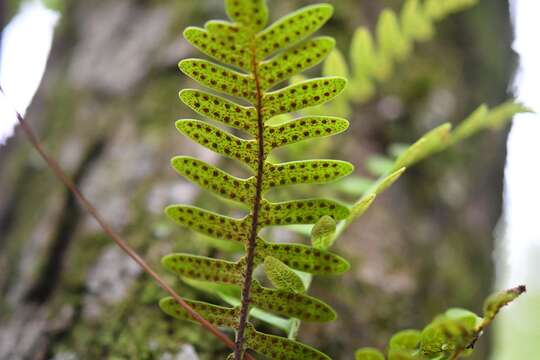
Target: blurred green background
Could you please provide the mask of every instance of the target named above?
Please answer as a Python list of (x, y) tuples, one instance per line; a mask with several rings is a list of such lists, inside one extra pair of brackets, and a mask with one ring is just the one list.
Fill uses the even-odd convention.
[[(176, 175), (169, 165), (170, 157), (180, 154), (193, 155), (228, 169), (235, 165), (190, 142), (173, 128), (176, 119), (196, 116), (178, 101), (178, 89), (195, 86), (176, 69), (179, 59), (198, 55), (180, 36), (187, 25), (201, 25), (208, 19), (225, 18), (222, 0), (177, 1), (136, 0), (69, 0), (65, 4), (55, 3), (63, 12), (44, 80), (27, 117), (50, 150), (107, 219), (158, 270), (160, 257), (175, 250), (213, 256), (226, 256), (219, 244), (210, 244), (173, 225), (161, 212), (167, 204), (183, 202), (223, 211), (228, 207)], [(0, 152), (0, 359), (100, 359), (104, 358), (171, 359), (193, 347), (200, 359), (224, 358), (223, 346), (195, 325), (173, 321), (161, 313), (156, 302), (165, 294), (119, 252), (53, 176), (22, 136), (16, 136)], [(388, 192), (336, 244), (335, 251), (347, 257), (354, 266), (344, 277), (315, 279), (312, 292), (336, 308), (340, 318), (332, 324), (302, 326), (299, 338), (338, 359), (351, 359), (355, 348), (368, 345), (383, 347), (391, 334), (406, 327), (420, 327), (450, 305), (480, 311), (482, 301), (493, 287), (493, 229), (500, 215), (505, 133), (486, 133), (414, 167)], [(416, 46), (413, 58), (398, 66), (395, 74), (368, 104), (354, 106), (350, 132), (328, 140), (312, 141), (279, 156), (285, 159), (324, 157), (354, 162), (359, 176), (369, 174), (366, 164), (394, 143), (412, 143), (425, 132), (447, 121), (457, 123), (481, 103), (496, 105), (509, 97), (507, 90), (515, 65), (507, 0), (482, 0), (477, 7), (439, 23), (435, 40)], [(336, 37), (339, 48), (347, 53), (354, 28), (364, 24), (372, 29), (383, 7), (400, 8), (403, 1), (334, 0), (335, 16), (321, 32)], [(299, 192), (324, 194), (348, 201), (358, 189), (342, 185), (302, 188)], [(313, 1), (269, 0), (273, 20)], [(161, 271), (183, 296), (214, 301), (209, 296), (188, 287)], [(271, 237), (284, 241), (304, 241), (291, 232), (275, 231)], [(488, 337), (479, 343), (475, 359), (488, 359)], [(12, 0), (11, 15), (18, 4)]]

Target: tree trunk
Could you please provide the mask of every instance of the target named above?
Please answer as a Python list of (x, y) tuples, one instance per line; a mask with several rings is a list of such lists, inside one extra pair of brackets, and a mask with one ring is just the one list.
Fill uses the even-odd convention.
[[(160, 268), (160, 257), (172, 251), (215, 254), (216, 249), (200, 243), (194, 235), (171, 224), (161, 211), (168, 204), (206, 201), (194, 186), (175, 175), (169, 166), (169, 159), (176, 154), (189, 154), (216, 163), (221, 158), (191, 143), (174, 130), (174, 119), (193, 116), (176, 98), (180, 88), (194, 85), (178, 74), (177, 60), (197, 54), (180, 39), (182, 28), (224, 16), (221, 0), (184, 1), (72, 0), (63, 17), (44, 82), (27, 117), (51, 151), (111, 224), (171, 283), (178, 281)], [(164, 359), (190, 352), (183, 344), (194, 344), (201, 359), (224, 358), (225, 348), (196, 325), (176, 322), (162, 314), (156, 304), (165, 294), (102, 234), (99, 228), (51, 174), (20, 133), (0, 153), (0, 359), (99, 359), (103, 358)], [(343, 278), (316, 279), (313, 291), (338, 309), (339, 321), (326, 325), (303, 325), (300, 337), (338, 359), (350, 359), (355, 348), (367, 345), (383, 346), (391, 333), (406, 327), (419, 327), (448, 306), (460, 306), (480, 310), (482, 298), (492, 289), (492, 230), (499, 216), (505, 135), (500, 133), (481, 136), (410, 170), (337, 244), (336, 251), (351, 259), (354, 268)], [(484, 0), (476, 9), (443, 22), (436, 41), (418, 46), (414, 58), (398, 67), (397, 77), (380, 89), (381, 96), (364, 106), (357, 106), (351, 119), (352, 129), (330, 156), (354, 162), (361, 173), (364, 160), (395, 142), (410, 142), (441, 122), (462, 120), (480, 101), (495, 104), (505, 98), (512, 67), (509, 20), (506, 1)], [(366, 22), (371, 25), (380, 8), (371, 1), (331, 1), (337, 7), (336, 16), (324, 32), (337, 36), (340, 49), (347, 49), (354, 27)], [(308, 2), (271, 0), (274, 17)], [(209, 297), (177, 282), (176, 288), (182, 296), (205, 299)], [(402, 109), (394, 120), (389, 120), (387, 108), (397, 100)], [(485, 341), (477, 359), (487, 358)]]

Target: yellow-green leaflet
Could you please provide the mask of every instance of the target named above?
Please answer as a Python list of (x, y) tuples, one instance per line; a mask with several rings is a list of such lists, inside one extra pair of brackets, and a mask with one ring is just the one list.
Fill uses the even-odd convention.
[(291, 291), (297, 293), (301, 293), (305, 291), (305, 288), (301, 278), (290, 268), (285, 264), (278, 259), (270, 256), (265, 258), (264, 263), (265, 272), (267, 276), (274, 286), (278, 289)]

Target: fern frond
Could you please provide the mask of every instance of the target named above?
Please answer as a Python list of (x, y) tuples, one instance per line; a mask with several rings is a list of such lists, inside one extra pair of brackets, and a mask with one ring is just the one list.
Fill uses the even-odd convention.
[(509, 101), (490, 109), (485, 105), (481, 106), (470, 115), (453, 130), (450, 124), (444, 124), (430, 131), (402, 152), (394, 161), (387, 171), (382, 174), (353, 206), (347, 219), (341, 223), (336, 233), (337, 237), (357, 218), (363, 214), (372, 202), (371, 198), (380, 194), (390, 186), (410, 167), (430, 156), (445, 150), (457, 143), (477, 134), (482, 130), (489, 129), (497, 129), (503, 126), (517, 114), (531, 111), (521, 104), (513, 101)]
[[(216, 290), (218, 286), (235, 287), (241, 289), (241, 301), (232, 308), (197, 302), (191, 302), (216, 325), (233, 328), (236, 332), (235, 359), (240, 360), (246, 348), (274, 358), (304, 359), (328, 359), (326, 355), (293, 340), (258, 333), (249, 321), (250, 310), (264, 311), (305, 321), (327, 322), (336, 319), (336, 313), (329, 305), (304, 293), (301, 280), (292, 269), (313, 274), (340, 274), (350, 267), (344, 259), (327, 251), (304, 245), (272, 243), (260, 238), (259, 233), (264, 227), (297, 224), (315, 224), (322, 218), (328, 218), (335, 222), (345, 219), (351, 214), (348, 207), (335, 201), (326, 199), (308, 199), (273, 202), (263, 196), (273, 188), (297, 184), (323, 184), (339, 179), (354, 171), (350, 163), (334, 160), (309, 160), (284, 163), (271, 163), (268, 159), (272, 150), (298, 142), (338, 134), (348, 129), (348, 122), (342, 118), (319, 116), (300, 117), (275, 126), (271, 120), (277, 116), (292, 113), (328, 102), (344, 91), (346, 80), (341, 77), (329, 77), (307, 80), (280, 88), (275, 87), (296, 75), (322, 62), (335, 46), (334, 40), (328, 37), (308, 38), (329, 19), (333, 11), (330, 5), (322, 4), (305, 7), (279, 20), (266, 28), (268, 11), (264, 0), (224, 0), (230, 21), (208, 21), (203, 28), (191, 27), (184, 32), (186, 40), (211, 58), (224, 64), (216, 64), (212, 60), (188, 59), (179, 62), (180, 70), (198, 83), (225, 97), (199, 90), (181, 90), (180, 99), (195, 112), (226, 127), (242, 131), (250, 138), (239, 137), (204, 121), (188, 119), (176, 121), (176, 128), (185, 136), (216, 153), (246, 165), (251, 174), (248, 178), (239, 178), (203, 161), (188, 156), (178, 156), (172, 159), (172, 167), (183, 177), (218, 196), (241, 204), (250, 210), (244, 218), (233, 218), (188, 205), (170, 205), (165, 212), (176, 223), (213, 239), (238, 242), (244, 245), (247, 254), (236, 262), (185, 254), (170, 254), (163, 259), (163, 266), (188, 282), (207, 282)], [(266, 288), (253, 278), (254, 269), (262, 263), (276, 288)], [(165, 312), (179, 319), (190, 320), (174, 303), (165, 298), (160, 305)]]
[[(349, 70), (346, 63), (338, 67), (329, 65), (324, 73), (337, 75), (344, 72), (353, 74), (346, 94), (352, 101), (360, 103), (367, 101), (374, 95), (378, 82), (384, 82), (392, 76), (396, 64), (405, 60), (410, 57), (415, 43), (429, 40), (434, 37), (435, 32), (434, 27), (437, 22), (452, 14), (469, 8), (475, 5), (479, 0), (406, 0), (399, 14), (390, 9), (384, 9), (378, 19), (374, 34), (366, 27), (359, 27), (354, 33), (349, 52), (350, 56), (351, 70)], [(329, 57), (326, 61), (335, 63), (335, 58), (344, 58), (338, 50), (333, 51), (338, 54), (333, 57)], [(338, 113), (346, 115), (348, 108), (340, 107), (342, 111)]]
[[(430, 359), (453, 360), (472, 355), (475, 344), (487, 326), (490, 325), (499, 311), (526, 291), (524, 285), (509, 290), (494, 294), (487, 299), (484, 306), (483, 318), (470, 311), (458, 308), (452, 308), (434, 318), (435, 319), (421, 330), (410, 329), (397, 332), (390, 340), (387, 348), (388, 360), (426, 360)], [(379, 350), (372, 348), (363, 348), (356, 351), (356, 360), (385, 360), (384, 354)]]

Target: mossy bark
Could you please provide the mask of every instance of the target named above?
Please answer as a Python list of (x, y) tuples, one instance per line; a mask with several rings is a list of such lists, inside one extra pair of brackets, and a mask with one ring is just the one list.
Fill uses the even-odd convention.
[[(169, 158), (177, 154), (191, 154), (215, 163), (219, 157), (191, 144), (174, 130), (175, 119), (194, 116), (177, 101), (177, 90), (192, 85), (176, 71), (176, 61), (193, 53), (179, 38), (183, 27), (223, 16), (221, 1), (70, 1), (60, 27), (44, 82), (27, 117), (47, 146), (115, 228), (172, 284), (177, 280), (160, 270), (159, 259), (168, 252), (178, 251), (208, 254), (219, 251), (169, 223), (161, 209), (169, 203), (197, 201), (214, 208), (222, 205), (176, 176), (169, 167)], [(182, 344), (194, 344), (201, 359), (215, 359), (226, 353), (221, 345), (195, 325), (174, 322), (159, 312), (156, 301), (165, 295), (106, 239), (92, 220), (54, 178), (20, 134), (0, 151), (0, 292), (0, 359), (41, 359), (65, 356), (83, 359), (117, 358), (152, 359), (179, 352)], [(367, 345), (383, 346), (391, 333), (405, 327), (419, 327), (447, 306), (461, 306), (480, 311), (481, 300), (492, 288), (492, 230), (499, 214), (504, 153), (504, 133), (483, 135), (412, 169), (393, 189), (384, 195), (369, 212), (338, 241), (335, 249), (353, 261), (353, 269), (343, 278), (316, 279), (312, 291), (336, 307), (340, 320), (328, 325), (303, 325), (299, 337), (339, 359), (350, 359), (355, 348)], [(443, 22), (435, 42), (418, 46), (415, 58), (399, 66), (396, 78), (380, 89), (381, 96), (366, 105), (355, 107), (351, 130), (330, 156), (349, 160), (360, 166), (369, 156), (394, 142), (411, 142), (438, 123), (460, 120), (480, 102), (495, 104), (505, 98), (512, 67), (509, 20), (506, 1), (483, 0), (478, 8)], [(380, 9), (371, 1), (333, 1), (337, 14), (326, 30), (337, 37), (339, 48), (346, 49), (355, 26), (371, 21)], [(275, 17), (308, 1), (272, 1)], [(209, 297), (177, 282), (180, 295), (205, 299)], [(397, 98), (402, 109), (391, 122), (386, 109)], [(484, 341), (477, 359), (486, 357)], [(397, 4), (380, 1), (380, 5)]]

